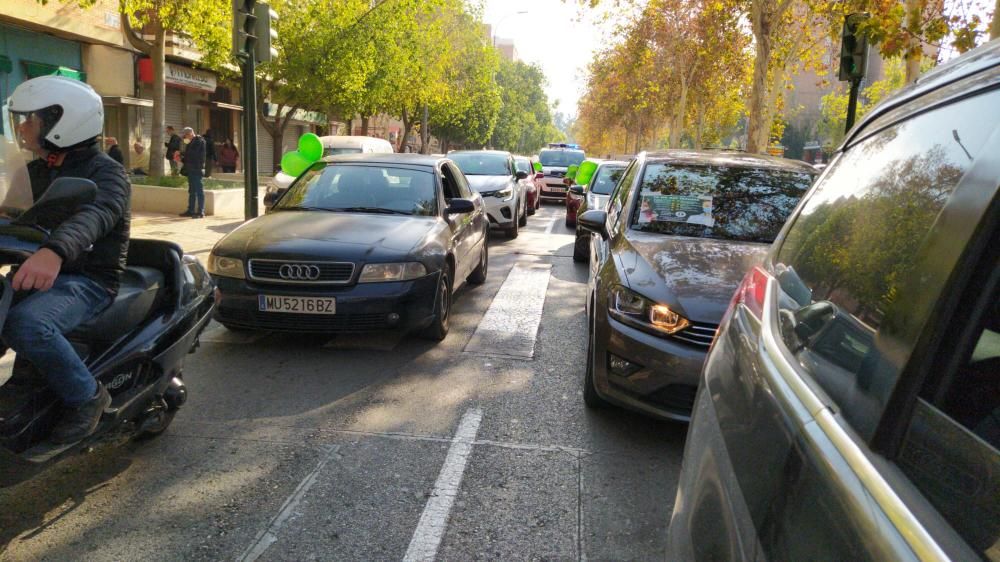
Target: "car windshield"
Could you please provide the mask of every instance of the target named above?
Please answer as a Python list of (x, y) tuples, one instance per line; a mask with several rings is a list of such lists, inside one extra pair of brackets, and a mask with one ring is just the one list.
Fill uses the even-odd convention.
[(642, 231), (673, 235), (769, 243), (773, 241), (784, 223), (812, 182), (813, 176), (805, 172), (748, 167), (652, 163), (646, 166), (639, 193), (635, 200), (631, 228)]
[(431, 171), (372, 164), (340, 165), (318, 166), (307, 172), (294, 183), (273, 208), (279, 210), (315, 210), (434, 216), (437, 212), (436, 179)]
[(531, 173), (531, 164), (528, 158), (515, 158), (515, 167), (517, 171), (522, 171), (527, 173)]
[(468, 152), (464, 153), (452, 153), (448, 155), (458, 166), (463, 173), (468, 176), (484, 175), (491, 176), (510, 176), (511, 172), (508, 167), (508, 156), (504, 154), (484, 152)]
[(343, 154), (350, 154), (361, 153), (362, 149), (358, 148), (338, 147), (325, 147), (323, 154), (325, 156), (329, 156)]
[(594, 194), (608, 195), (611, 193), (624, 172), (625, 166), (619, 165), (607, 165), (600, 168), (588, 189)]
[(585, 159), (585, 152), (577, 150), (542, 150), (539, 155), (539, 159), (542, 165), (546, 167), (568, 167), (575, 164), (578, 165)]

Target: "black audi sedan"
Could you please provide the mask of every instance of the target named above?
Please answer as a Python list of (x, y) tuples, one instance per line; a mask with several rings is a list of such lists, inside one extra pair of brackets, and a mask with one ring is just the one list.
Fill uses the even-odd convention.
[(481, 196), (471, 190), (462, 172), (447, 158), (407, 154), (362, 154), (328, 157), (297, 178), (266, 215), (247, 222), (220, 240), (211, 252), (208, 269), (217, 284), (216, 320), (228, 328), (290, 332), (420, 331), (427, 339), (442, 340), (447, 334), (453, 292), (464, 280), (476, 285), (485, 281), (488, 266), (487, 223)]
[(588, 301), (589, 341), (583, 397), (589, 407), (611, 402), (661, 419), (689, 421), (703, 362), (724, 313), (745, 272), (760, 261), (784, 223), (810, 185), (816, 170), (803, 162), (730, 151), (673, 151), (639, 154), (624, 171), (605, 210), (589, 210), (577, 217), (579, 226), (591, 232), (589, 294)]

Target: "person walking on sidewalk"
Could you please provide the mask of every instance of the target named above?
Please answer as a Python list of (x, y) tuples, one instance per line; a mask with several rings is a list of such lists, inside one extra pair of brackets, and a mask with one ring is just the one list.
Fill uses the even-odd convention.
[(168, 136), (168, 140), (165, 144), (166, 148), (166, 157), (169, 162), (171, 170), (171, 175), (178, 176), (178, 168), (179, 154), (182, 142), (180, 137), (176, 134), (173, 126), (166, 126), (166, 132)]
[(185, 127), (182, 132), (182, 136), (187, 146), (184, 152), (182, 172), (188, 179), (189, 200), (187, 210), (179, 215), (185, 217), (200, 218), (204, 217), (204, 199), (203, 176), (206, 154), (206, 144), (204, 138), (195, 134), (193, 128)]
[(235, 173), (239, 156), (239, 152), (231, 139), (227, 139), (219, 150), (219, 163), (224, 173)]

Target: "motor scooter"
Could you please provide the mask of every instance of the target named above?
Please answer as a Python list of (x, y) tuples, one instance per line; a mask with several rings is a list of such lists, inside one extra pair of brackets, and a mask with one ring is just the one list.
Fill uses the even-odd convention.
[[(94, 434), (74, 444), (53, 444), (47, 438), (62, 411), (61, 401), (46, 384), (45, 378), (27, 361), (15, 356), (9, 380), (0, 378), (0, 486), (10, 486), (31, 477), (72, 454), (99, 445), (158, 435), (165, 431), (188, 396), (182, 375), (186, 356), (198, 347), (199, 336), (212, 316), (214, 284), (201, 263), (170, 241), (131, 239), (126, 267), (116, 298), (102, 313), (66, 335), (76, 351), (113, 399), (104, 413)], [(19, 265), (43, 245), (50, 233), (33, 224), (33, 217), (53, 209), (72, 209), (93, 200), (97, 187), (92, 181), (78, 178), (58, 178), (35, 203), (29, 194), (13, 195), (11, 186), (27, 176), (4, 166), (0, 158), (0, 267)], [(0, 276), (0, 329), (6, 318), (14, 297), (8, 276)], [(31, 206), (23, 209), (26, 200)]]

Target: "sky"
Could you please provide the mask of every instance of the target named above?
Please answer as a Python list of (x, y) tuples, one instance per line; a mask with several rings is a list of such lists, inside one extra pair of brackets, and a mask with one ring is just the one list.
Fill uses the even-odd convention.
[[(579, 98), (583, 95), (586, 82), (586, 68), (593, 56), (605, 44), (614, 23), (599, 23), (599, 11), (582, 10), (576, 0), (485, 0), (483, 22), (494, 26), (497, 39), (512, 39), (520, 59), (528, 63), (538, 63), (548, 79), (547, 91), (550, 101), (559, 101), (557, 110), (575, 116)], [(525, 10), (528, 14), (516, 14)]]

